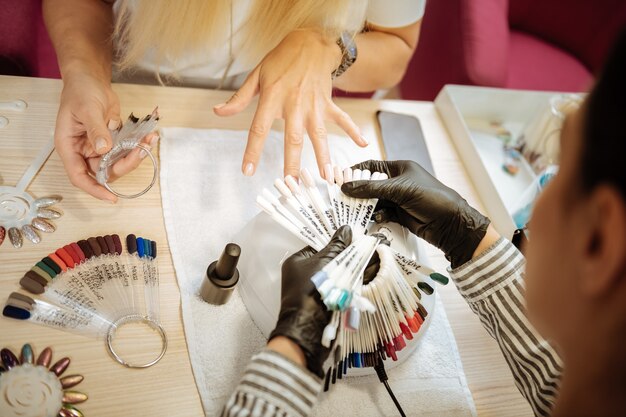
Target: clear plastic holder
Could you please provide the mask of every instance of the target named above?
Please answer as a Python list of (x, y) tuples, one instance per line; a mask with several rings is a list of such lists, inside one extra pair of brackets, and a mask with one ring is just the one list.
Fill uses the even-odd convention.
[[(150, 148), (142, 144), (141, 140), (156, 129), (159, 118), (158, 107), (156, 107), (151, 114), (140, 120), (131, 114), (127, 122), (119, 128), (111, 132), (113, 143), (112, 149), (101, 158), (96, 176), (96, 180), (109, 191), (120, 198), (132, 199), (142, 196), (154, 186), (158, 177), (158, 162), (155, 156), (151, 152)], [(151, 181), (147, 187), (139, 192), (131, 194), (124, 194), (117, 191), (111, 187), (109, 183), (110, 176), (110, 170), (112, 166), (126, 156), (132, 151), (137, 148), (143, 150), (151, 160), (154, 169)]]
[(60, 202), (63, 198), (57, 195), (35, 198), (27, 189), (54, 150), (54, 138), (51, 137), (31, 162), (18, 182), (15, 186), (5, 185), (0, 185), (0, 228), (7, 230), (12, 245), (16, 248), (22, 247), (24, 240), (28, 240), (34, 244), (40, 243), (41, 239), (40, 231), (51, 233), (56, 230), (56, 226), (50, 223), (49, 219), (58, 218), (63, 214), (52, 206)]
[[(168, 344), (166, 333), (160, 323), (159, 302), (158, 270), (155, 257), (140, 256), (136, 253), (124, 253), (120, 255), (108, 253), (96, 256), (86, 260), (75, 266), (64, 271), (62, 277), (57, 276), (45, 286), (45, 291), (38, 297), (33, 297), (28, 316), (21, 318), (38, 324), (94, 338), (104, 338), (107, 351), (117, 362), (128, 368), (147, 368), (157, 363), (165, 354)], [(114, 345), (119, 329), (125, 325), (146, 326), (158, 335), (160, 343), (153, 357), (129, 360), (117, 351)]]

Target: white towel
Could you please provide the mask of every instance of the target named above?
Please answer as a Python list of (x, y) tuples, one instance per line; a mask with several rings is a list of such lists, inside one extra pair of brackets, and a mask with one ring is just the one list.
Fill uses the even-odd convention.
[[(160, 154), (161, 162), (161, 190), (166, 230), (181, 293), (183, 319), (191, 363), (206, 416), (217, 415), (237, 383), (250, 357), (264, 346), (265, 340), (251, 319), (237, 291), (226, 305), (210, 306), (197, 295), (208, 264), (219, 256), (225, 244), (259, 211), (255, 205), (256, 194), (264, 187), (269, 187), (275, 178), (282, 176), (283, 142), (281, 132), (271, 132), (266, 142), (261, 163), (255, 176), (248, 178), (241, 175), (241, 158), (246, 144), (247, 132), (239, 131), (166, 128), (162, 133)], [(389, 383), (408, 416), (475, 416), (476, 412), (465, 378), (454, 339), (444, 310), (438, 300), (433, 321), (423, 341), (411, 358), (389, 372)], [(322, 395), (314, 411), (316, 416), (365, 416), (398, 415), (384, 388), (374, 376), (343, 379), (330, 392)], [(346, 138), (331, 135), (329, 140), (334, 162), (343, 166), (380, 156), (376, 150), (359, 149)], [(307, 139), (301, 162), (313, 172), (317, 172), (313, 151)]]

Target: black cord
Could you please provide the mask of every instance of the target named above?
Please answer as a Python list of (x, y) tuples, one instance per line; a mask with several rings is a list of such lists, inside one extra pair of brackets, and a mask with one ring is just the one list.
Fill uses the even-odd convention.
[(383, 383), (392, 399), (399, 412), (401, 416), (402, 417), (406, 417), (406, 416), (401, 406), (396, 398), (387, 381), (383, 381)]
[(388, 378), (385, 369), (383, 360), (379, 353), (377, 357), (376, 366), (375, 364), (374, 368), (381, 383), (383, 383), (400, 414), (401, 417), (406, 417), (406, 416), (401, 406), (395, 396), (391, 388), (388, 383)]

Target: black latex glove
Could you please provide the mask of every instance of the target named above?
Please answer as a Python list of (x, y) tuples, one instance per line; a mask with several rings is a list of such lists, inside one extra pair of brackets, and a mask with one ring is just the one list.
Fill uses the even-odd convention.
[(383, 210), (388, 220), (397, 222), (406, 227), (413, 233), (439, 248), (445, 253), (453, 268), (460, 266), (471, 259), (474, 252), (485, 234), (490, 223), (489, 219), (470, 206), (458, 193), (441, 183), (418, 164), (412, 161), (375, 161), (371, 160), (356, 165), (352, 168), (367, 169), (373, 172), (382, 172), (387, 174), (390, 179), (371, 181), (355, 181), (342, 184), (342, 191), (349, 196), (357, 198), (380, 198), (378, 208)]
[(285, 336), (301, 347), (306, 359), (308, 369), (323, 378), (322, 366), (329, 354), (329, 349), (322, 346), (321, 341), (324, 329), (331, 319), (332, 313), (327, 310), (310, 278), (343, 251), (352, 241), (352, 232), (349, 226), (344, 226), (337, 230), (328, 245), (317, 253), (311, 247), (307, 247), (289, 257), (282, 265), (281, 308), (276, 326), (270, 335), (270, 340), (277, 336)]

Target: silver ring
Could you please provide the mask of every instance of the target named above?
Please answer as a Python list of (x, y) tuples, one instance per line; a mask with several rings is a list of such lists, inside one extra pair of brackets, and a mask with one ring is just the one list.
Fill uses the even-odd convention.
[(156, 181), (158, 176), (158, 163), (155, 157), (151, 152), (150, 148), (148, 148), (141, 144), (136, 144), (132, 147), (139, 148), (145, 151), (150, 158), (153, 164), (154, 170), (153, 177), (150, 184), (144, 190), (140, 192), (135, 194), (129, 195), (122, 194), (118, 192), (111, 188), (108, 182), (104, 181), (103, 185), (105, 188), (116, 196), (120, 198), (133, 199), (142, 196), (152, 188)]
[[(159, 362), (166, 352), (167, 348), (167, 338), (164, 330), (160, 324), (146, 316), (134, 314), (124, 316), (117, 320), (110, 326), (106, 336), (107, 349), (111, 356), (120, 364), (128, 368), (138, 369), (147, 368)], [(153, 360), (144, 364), (132, 364), (126, 361), (117, 354), (114, 349), (112, 344), (117, 328), (131, 322), (143, 323), (148, 325), (159, 333), (162, 341), (162, 348), (160, 354)]]

